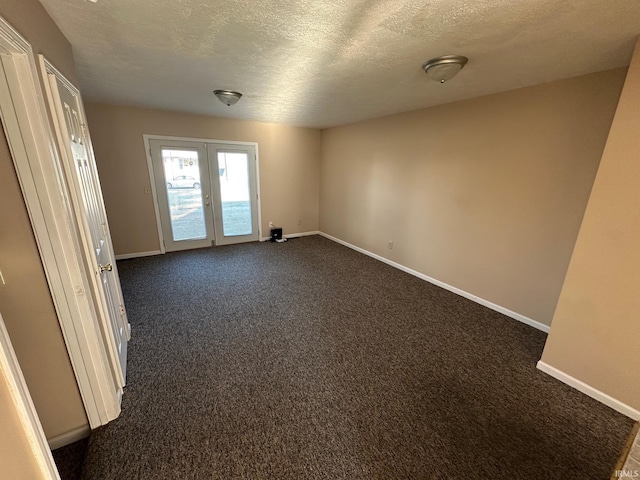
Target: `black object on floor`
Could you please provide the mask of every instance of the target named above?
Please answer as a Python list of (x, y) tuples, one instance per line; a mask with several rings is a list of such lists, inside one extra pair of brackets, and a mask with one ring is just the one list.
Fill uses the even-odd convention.
[(306, 237), (285, 244), (255, 243), (168, 254), (119, 262), (119, 268), (133, 333), (129, 348), (128, 380), (121, 417), (92, 433), (83, 471), (84, 479), (380, 479), (601, 479), (609, 477), (634, 422), (536, 369), (546, 338), (544, 333), (321, 237)]

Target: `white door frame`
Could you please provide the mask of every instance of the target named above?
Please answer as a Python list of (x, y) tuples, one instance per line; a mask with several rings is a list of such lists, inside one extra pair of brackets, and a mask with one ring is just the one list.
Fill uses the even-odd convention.
[(143, 134), (143, 139), (147, 161), (149, 176), (155, 211), (159, 246), (162, 254), (166, 253), (158, 204), (158, 196), (156, 186), (156, 181), (152, 161), (150, 140), (166, 140), (183, 141), (207, 143), (216, 143), (230, 145), (251, 146), (255, 148), (256, 178), (257, 208), (258, 220), (258, 238), (261, 239), (261, 228), (262, 224), (261, 209), (260, 175), (258, 142), (248, 142), (208, 139), (187, 137), (173, 136)]
[(89, 281), (83, 264), (82, 249), (65, 179), (51, 129), (34, 56), (30, 44), (0, 16), (0, 54), (5, 77), (0, 79), (0, 114), (13, 160), (56, 311), (90, 425), (94, 429), (116, 418), (120, 412), (121, 391), (115, 383), (102, 336)]
[(60, 477), (49, 447), (37, 413), (21, 370), (1, 315), (0, 316), (0, 370), (5, 378), (22, 427), (33, 456), (44, 479), (60, 480)]

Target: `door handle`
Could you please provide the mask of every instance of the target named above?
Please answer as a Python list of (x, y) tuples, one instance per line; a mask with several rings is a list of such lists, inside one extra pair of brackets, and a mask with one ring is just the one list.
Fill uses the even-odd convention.
[(113, 269), (113, 267), (111, 263), (109, 263), (105, 265), (99, 265), (100, 271), (101, 273), (106, 271), (111, 272)]

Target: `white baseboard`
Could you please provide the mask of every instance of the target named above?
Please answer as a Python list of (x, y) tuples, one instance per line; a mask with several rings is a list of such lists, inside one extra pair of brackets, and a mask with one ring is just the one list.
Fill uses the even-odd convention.
[(629, 417), (634, 420), (640, 420), (640, 411), (639, 411), (624, 403), (575, 378), (549, 365), (542, 361), (537, 362), (537, 368), (543, 372), (572, 387), (592, 398)]
[[(295, 238), (299, 237), (317, 235), (321, 233), (318, 231), (308, 231), (310, 232), (305, 232), (289, 234), (284, 234), (283, 237), (286, 238)], [(260, 240), (262, 242), (271, 240), (270, 239), (270, 237), (261, 237)]]
[(57, 436), (47, 440), (48, 443), (51, 450), (54, 450), (65, 446), (80, 440), (88, 437), (91, 431), (89, 426), (86, 425)]
[(489, 301), (476, 296), (470, 293), (445, 283), (433, 278), (395, 262), (327, 234), (319, 231), (319, 235), (383, 262), (405, 272), (470, 300), (535, 328), (546, 333), (550, 332), (550, 326), (549, 326)]
[(134, 253), (117, 255), (115, 256), (116, 260), (120, 260), (136, 258), (150, 256), (158, 255), (162, 254), (162, 251), (158, 250), (154, 250), (156, 251), (138, 252)]

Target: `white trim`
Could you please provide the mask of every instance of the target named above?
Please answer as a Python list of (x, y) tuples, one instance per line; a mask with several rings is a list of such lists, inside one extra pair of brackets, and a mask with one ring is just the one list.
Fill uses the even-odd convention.
[(256, 180), (257, 208), (258, 208), (257, 216), (258, 216), (257, 222), (258, 234), (258, 239), (260, 239), (262, 231), (262, 217), (261, 208), (262, 202), (260, 182), (260, 169), (259, 156), (258, 145), (257, 141), (254, 145), (255, 158)]
[(245, 146), (249, 145), (257, 147), (257, 142), (238, 141), (222, 140), (201, 138), (193, 137), (171, 136), (165, 135), (143, 134), (144, 141), (153, 140), (184, 141), (192, 142), (211, 143), (217, 143), (235, 145)]
[(161, 255), (167, 252), (164, 244), (161, 220), (159, 208), (158, 195), (156, 187), (156, 180), (153, 165), (153, 160), (151, 154), (151, 149), (150, 140), (154, 139), (154, 136), (143, 134), (143, 139), (147, 163), (150, 185), (154, 207), (157, 230), (159, 246)]
[[(318, 231), (307, 231), (309, 232), (305, 232), (290, 234), (283, 234), (284, 239), (285, 238), (295, 238), (307, 236), (319, 235), (321, 233)], [(261, 237), (260, 240), (262, 242), (269, 241), (271, 237)]]
[(525, 316), (489, 301), (476, 296), (470, 293), (433, 278), (400, 264), (356, 246), (320, 231), (319, 235), (383, 262), (405, 272), (470, 300), (537, 329), (546, 333), (550, 332), (550, 327), (542, 323)]
[(38, 416), (13, 348), (7, 331), (0, 314), (0, 370), (5, 378), (21, 424), (34, 458), (44, 479), (60, 479), (58, 472)]
[(635, 420), (640, 420), (640, 412), (632, 407), (581, 381), (542, 361), (537, 362), (537, 368), (541, 371), (570, 386), (576, 389), (590, 397), (631, 418)]
[(83, 426), (62, 434), (49, 439), (48, 444), (50, 449), (53, 450), (63, 447), (75, 442), (83, 439), (89, 437), (91, 431), (88, 426)]
[(163, 254), (164, 253), (160, 250), (157, 250), (153, 251), (140, 252), (125, 254), (117, 255), (115, 256), (116, 260), (123, 260), (143, 257), (159, 255)]

